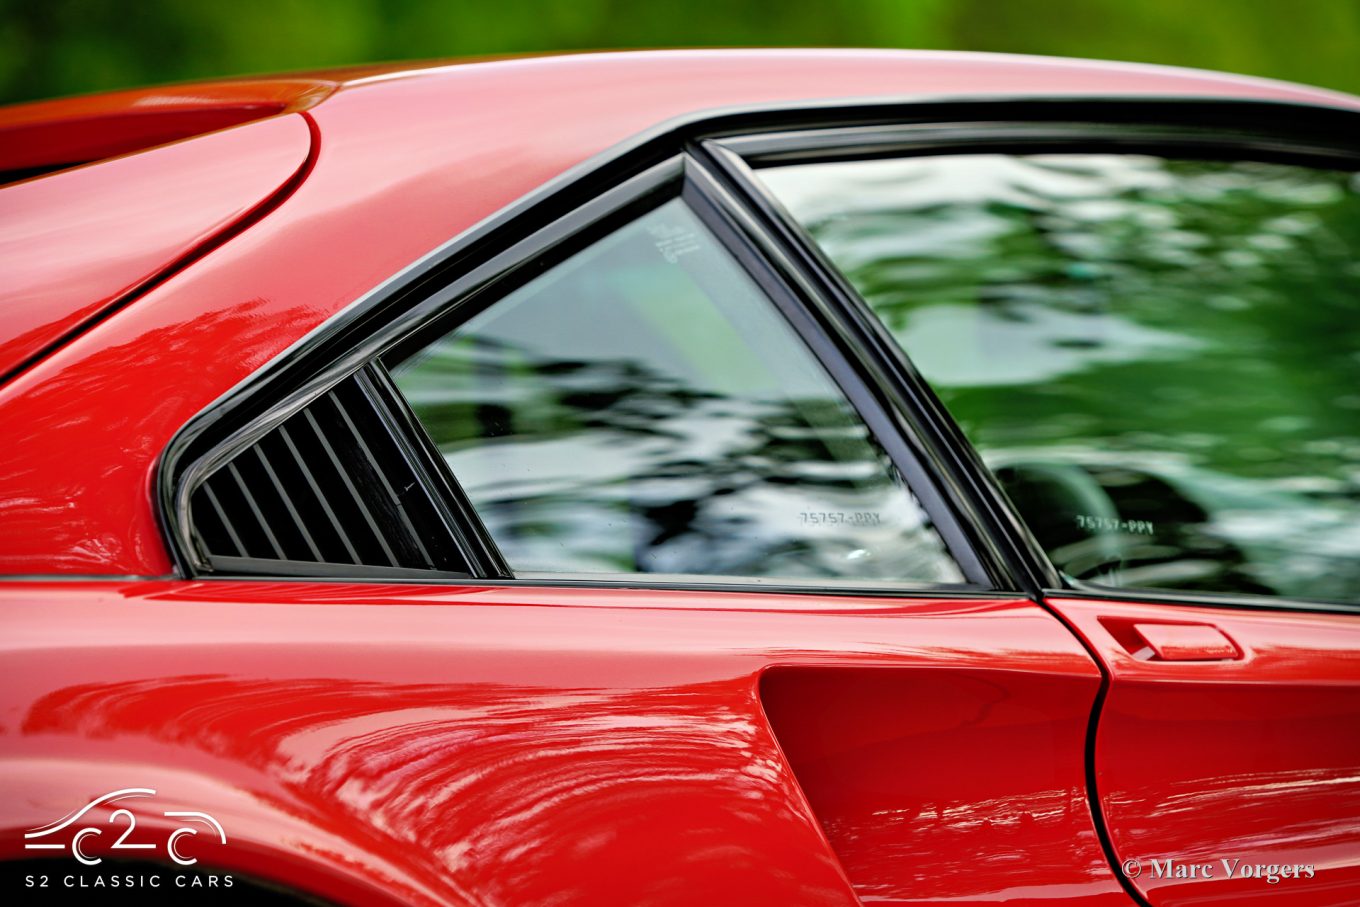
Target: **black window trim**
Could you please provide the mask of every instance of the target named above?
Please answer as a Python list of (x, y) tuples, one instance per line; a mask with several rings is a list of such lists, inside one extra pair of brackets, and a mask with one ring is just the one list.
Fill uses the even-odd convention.
[[(828, 332), (864, 385), (853, 405), (887, 406), (904, 442), (922, 464), (904, 474), (938, 528), (949, 526), (948, 546), (972, 576), (986, 574), (983, 584), (937, 585), (827, 581), (792, 584), (767, 580), (650, 581), (646, 574), (511, 578), (479, 520), (461, 527), (470, 548), (482, 547), (474, 577), (380, 576), (349, 566), (324, 578), (348, 581), (375, 579), (432, 583), (615, 586), (641, 588), (750, 589), (827, 594), (933, 595), (1062, 594), (1049, 563), (1007, 505), (997, 507), (989, 473), (957, 458), (975, 459), (971, 446), (943, 443), (953, 420), (934, 418), (929, 389), (904, 378), (903, 367), (874, 338), (876, 319), (864, 324), (864, 305), (805, 238), (772, 227), (787, 217), (749, 175), (750, 162), (827, 160), (855, 152), (844, 140), (875, 145), (870, 154), (901, 154), (904, 141), (916, 149), (932, 128), (937, 148), (947, 126), (956, 149), (967, 132), (981, 138), (1004, 122), (1023, 123), (1041, 137), (1045, 124), (1082, 124), (1088, 140), (1100, 140), (1112, 124), (1180, 124), (1181, 130), (1235, 127), (1240, 136), (1257, 136), (1263, 123), (1314, 142), (1317, 151), (1337, 147), (1331, 137), (1360, 122), (1360, 113), (1340, 107), (1238, 98), (1068, 96), (1053, 98), (919, 98), (756, 106), (689, 116), (663, 124), (574, 168), (423, 257), (318, 327), (192, 419), (172, 438), (157, 466), (157, 505), (162, 528), (179, 575), (214, 577), (195, 556), (187, 516), (187, 496), (199, 477), (337, 383), (385, 354), (455, 298), (471, 296), (515, 272), (544, 267), (556, 251), (603, 219), (655, 195), (657, 188), (685, 173), (687, 201), (704, 196), (714, 207), (708, 214), (748, 266), (753, 259), (778, 272), (800, 307)], [(305, 579), (300, 576), (272, 576), (266, 566), (259, 574), (220, 579)], [(411, 419), (408, 407), (388, 414), (400, 424)], [(410, 453), (428, 467), (428, 454), (414, 444)], [(1268, 598), (1254, 607), (1287, 607), (1280, 599)], [(1211, 139), (1221, 148), (1228, 140), (1217, 132)], [(1110, 595), (1103, 587), (1085, 594)]]

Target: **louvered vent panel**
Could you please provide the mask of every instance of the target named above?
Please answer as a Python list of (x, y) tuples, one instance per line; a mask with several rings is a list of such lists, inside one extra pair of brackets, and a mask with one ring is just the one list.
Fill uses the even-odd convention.
[(269, 571), (272, 562), (373, 567), (465, 573), (467, 568), (444, 518), (357, 376), (344, 381), (210, 474), (191, 494), (191, 516), (198, 541), (217, 568)]

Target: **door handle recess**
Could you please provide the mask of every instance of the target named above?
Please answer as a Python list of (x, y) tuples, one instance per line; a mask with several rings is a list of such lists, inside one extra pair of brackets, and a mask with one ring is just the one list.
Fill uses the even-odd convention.
[(1144, 646), (1136, 651), (1129, 647), (1135, 656), (1145, 660), (1162, 661), (1212, 661), (1237, 660), (1242, 658), (1242, 651), (1227, 635), (1214, 626), (1202, 624), (1136, 623), (1132, 627), (1133, 633)]

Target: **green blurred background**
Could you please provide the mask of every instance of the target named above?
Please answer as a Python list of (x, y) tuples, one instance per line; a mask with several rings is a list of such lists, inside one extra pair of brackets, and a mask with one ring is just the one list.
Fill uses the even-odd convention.
[(640, 47), (780, 45), (961, 49), (1062, 55), (1175, 64), (1250, 73), (1360, 92), (1360, 0), (651, 0), (486, 0), (476, 3), (457, 0), (105, 0), (0, 0), (0, 103), (179, 80), (395, 60), (540, 51)]

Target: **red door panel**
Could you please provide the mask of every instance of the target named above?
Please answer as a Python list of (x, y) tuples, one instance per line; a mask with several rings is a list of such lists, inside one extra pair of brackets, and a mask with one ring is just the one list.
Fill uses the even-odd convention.
[[(887, 893), (896, 903), (1035, 903), (1075, 895), (1085, 903), (1128, 903), (1096, 842), (1084, 790), (1080, 733), (1099, 687), (1099, 671), (1070, 632), (1033, 602), (573, 589), (371, 586), (300, 583), (14, 583), (0, 587), (0, 653), (8, 672), (0, 693), (0, 835), (7, 856), (23, 856), (21, 835), (112, 789), (146, 786), (169, 802), (217, 816), (230, 844), (200, 853), (204, 866), (245, 872), (344, 901), (456, 904), (851, 905)], [(766, 701), (823, 817), (815, 816), (766, 720), (760, 696), (763, 675)], [(857, 784), (838, 790), (825, 769), (862, 771)], [(818, 754), (799, 732), (816, 726), (831, 735)], [(841, 834), (848, 816), (869, 839), (867, 851)], [(1067, 860), (1054, 859), (1054, 839), (1068, 835)]]
[(1360, 904), (1360, 616), (1054, 599), (1049, 603), (1075, 626), (1105, 663), (1112, 679), (1099, 719), (1095, 753), (1096, 787), (1117, 859), (1127, 864), (1136, 885), (1156, 907), (1210, 903), (1268, 902), (1295, 905)]

